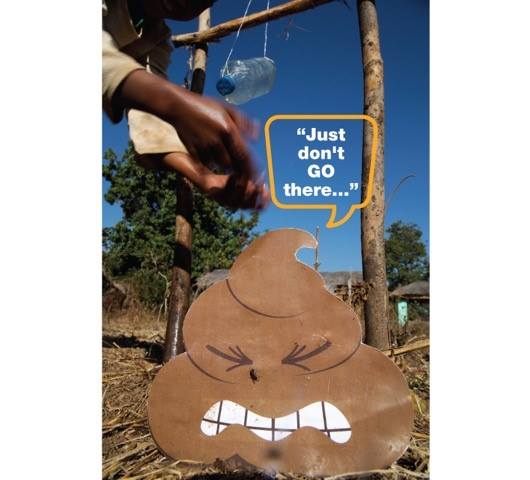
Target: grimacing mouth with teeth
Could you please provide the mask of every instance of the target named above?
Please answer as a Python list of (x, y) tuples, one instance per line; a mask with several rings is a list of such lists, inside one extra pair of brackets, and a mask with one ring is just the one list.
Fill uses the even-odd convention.
[(278, 441), (284, 439), (297, 430), (304, 427), (314, 428), (326, 435), (335, 443), (345, 443), (351, 438), (351, 428), (347, 419), (338, 408), (328, 402), (322, 401), (315, 402), (285, 416), (274, 418), (262, 416), (235, 402), (228, 400), (221, 400), (212, 405), (203, 416), (200, 427), (202, 432), (208, 436), (215, 436), (231, 425), (242, 425), (261, 438), (268, 441)]

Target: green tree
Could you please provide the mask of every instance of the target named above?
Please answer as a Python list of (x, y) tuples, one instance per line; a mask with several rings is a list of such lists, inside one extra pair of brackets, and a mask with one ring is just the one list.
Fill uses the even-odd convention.
[(421, 238), (422, 232), (417, 225), (409, 223), (405, 223), (398, 221), (391, 224), (386, 230), (387, 236), (385, 242), (385, 247), (387, 276), (390, 290), (400, 286), (405, 285), (418, 280), (427, 280), (429, 275), (429, 262), (425, 245)]
[[(130, 144), (120, 160), (110, 148), (104, 153), (103, 176), (110, 184), (104, 199), (111, 204), (119, 204), (123, 212), (123, 218), (112, 227), (103, 229), (103, 270), (113, 278), (129, 278), (141, 300), (148, 306), (160, 305), (163, 301), (173, 261), (176, 200), (176, 178), (174, 173), (145, 170), (135, 162), (132, 148)], [(193, 263), (192, 278), (196, 279), (199, 275), (216, 268), (229, 268), (237, 255), (255, 236), (253, 230), (257, 223), (258, 217), (256, 213), (251, 215), (235, 214), (215, 203), (198, 192), (194, 192), (193, 239)]]

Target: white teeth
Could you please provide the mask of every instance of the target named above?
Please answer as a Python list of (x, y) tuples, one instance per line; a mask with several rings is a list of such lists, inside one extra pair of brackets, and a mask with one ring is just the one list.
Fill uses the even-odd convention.
[(217, 421), (219, 413), (219, 407), (221, 402), (218, 402), (211, 406), (209, 410), (205, 413), (204, 418), (205, 419)]
[(255, 434), (265, 440), (272, 441), (272, 430), (268, 430), (254, 429), (251, 428), (250, 430)]
[(308, 426), (316, 428), (320, 430), (324, 430), (325, 428), (322, 406), (322, 402), (316, 402), (306, 406), (299, 411), (300, 419), (300, 427)]
[(205, 414), (202, 420), (200, 428), (205, 435), (214, 436), (221, 432), (228, 426), (236, 424), (242, 425), (250, 429), (255, 434), (266, 441), (278, 441), (284, 439), (300, 427), (311, 427), (319, 430), (326, 435), (333, 441), (339, 443), (346, 443), (351, 438), (351, 429), (346, 418), (338, 408), (327, 402), (316, 402), (288, 415), (274, 419), (259, 415), (234, 402), (228, 400), (224, 400), (214, 404)]
[(350, 439), (351, 435), (351, 430), (346, 430), (348, 431), (333, 431), (329, 433), (331, 440), (332, 440), (337, 443), (344, 443), (348, 441)]
[(346, 418), (338, 408), (331, 404), (327, 402), (323, 402), (325, 412), (327, 428), (329, 430), (350, 428), (348, 420)]
[(254, 413), (255, 412), (248, 411), (247, 421), (246, 426), (251, 427), (255, 427), (272, 428), (272, 419), (268, 417), (264, 417)]
[(298, 428), (297, 421), (297, 416), (296, 412), (294, 412), (286, 416), (277, 418), (275, 420), (275, 427), (279, 429), (290, 429), (295, 430)]
[(275, 440), (278, 441), (289, 436), (292, 432), (288, 431), (275, 431)]
[(245, 416), (245, 408), (238, 404), (231, 401), (226, 401), (226, 399), (223, 403), (221, 415), (220, 420), (222, 423), (233, 424), (243, 424)]
[(212, 436), (217, 434), (217, 423), (209, 422), (203, 420), (201, 423), (201, 431), (205, 434), (209, 436)]

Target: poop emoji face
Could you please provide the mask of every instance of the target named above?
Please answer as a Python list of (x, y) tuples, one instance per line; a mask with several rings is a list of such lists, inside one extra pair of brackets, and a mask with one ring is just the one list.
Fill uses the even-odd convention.
[(193, 303), (184, 321), (184, 340), (187, 351), (169, 362), (160, 370), (151, 388), (148, 404), (149, 422), (152, 435), (160, 449), (171, 458), (210, 462), (220, 459), (239, 458), (260, 468), (304, 473), (310, 475), (332, 475), (387, 467), (401, 456), (407, 447), (412, 429), (413, 412), (406, 381), (394, 363), (377, 350), (361, 343), (361, 324), (348, 306), (326, 290), (321, 275), (296, 259), (295, 252), (302, 247), (316, 248), (316, 240), (306, 232), (294, 229), (284, 229), (267, 233), (248, 246), (236, 260), (227, 279), (211, 286)]

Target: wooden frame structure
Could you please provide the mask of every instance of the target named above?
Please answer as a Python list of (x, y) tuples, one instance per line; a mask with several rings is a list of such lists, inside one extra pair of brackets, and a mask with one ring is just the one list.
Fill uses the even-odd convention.
[[(387, 314), (388, 302), (384, 248), (384, 213), (385, 209), (384, 190), (384, 117), (383, 64), (381, 56), (375, 0), (357, 0), (357, 6), (361, 38), (364, 80), (364, 112), (377, 120), (379, 124), (379, 147), (377, 153), (375, 179), (379, 185), (375, 188), (369, 205), (361, 211), (361, 237), (364, 281), (371, 286), (365, 308), (366, 322), (366, 343), (381, 349), (387, 349), (389, 345), (388, 320)], [(165, 362), (184, 351), (182, 336), (182, 325), (190, 303), (191, 286), (193, 191), (186, 179), (179, 179), (177, 195), (176, 230), (176, 246), (171, 286), (164, 353)], [(210, 9), (205, 10), (199, 17), (197, 32), (172, 36), (174, 46), (193, 46), (193, 74), (191, 90), (202, 94), (204, 88), (208, 43), (215, 42), (239, 29), (245, 29), (301, 12), (329, 3), (335, 0), (292, 0), (275, 7), (210, 27)], [(363, 132), (362, 186), (366, 185), (370, 160), (369, 149), (372, 139), (371, 127), (364, 127)]]

